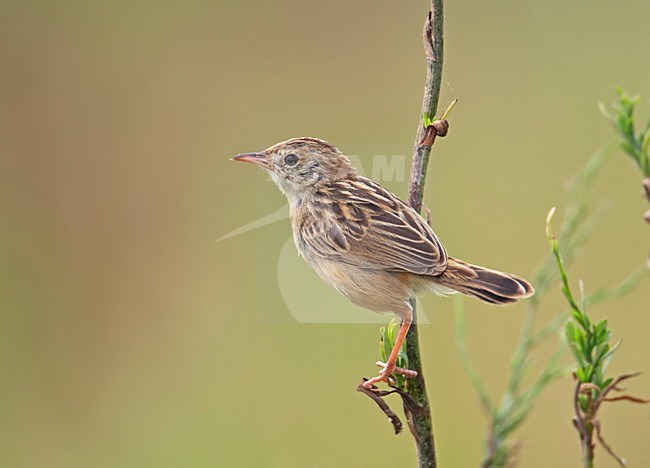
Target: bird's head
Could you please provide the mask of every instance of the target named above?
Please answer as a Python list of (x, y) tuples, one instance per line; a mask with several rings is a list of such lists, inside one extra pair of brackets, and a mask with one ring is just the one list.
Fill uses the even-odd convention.
[(297, 199), (302, 199), (306, 194), (322, 185), (333, 181), (355, 176), (356, 171), (347, 157), (340, 152), (337, 148), (323, 140), (307, 137), (300, 137), (287, 140), (276, 144), (260, 152), (240, 154), (232, 158), (232, 160), (252, 163), (258, 165), (269, 172), (270, 176), (291, 202)]

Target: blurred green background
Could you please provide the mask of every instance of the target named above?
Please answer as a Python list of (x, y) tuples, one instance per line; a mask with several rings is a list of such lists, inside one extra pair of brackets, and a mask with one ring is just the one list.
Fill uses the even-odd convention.
[[(278, 258), (291, 233), (287, 220), (215, 243), (224, 234), (282, 208), (285, 200), (262, 172), (227, 160), (236, 153), (260, 149), (292, 136), (319, 136), (368, 162), (375, 153), (411, 154), (425, 71), (420, 34), (428, 2), (361, 1), (355, 2), (63, 2), (7, 1), (0, 8), (0, 76), (0, 465), (13, 467), (154, 466), (414, 466), (415, 455), (410, 434), (394, 435), (374, 404), (354, 391), (361, 376), (373, 374), (378, 352), (378, 325), (296, 324), (277, 283)], [(448, 137), (435, 145), (425, 202), (432, 210), (435, 229), (453, 256), (530, 277), (547, 253), (543, 222), (550, 206), (564, 207), (566, 180), (614, 133), (597, 109), (598, 101), (613, 102), (615, 85), (644, 94), (641, 109), (650, 108), (649, 1), (542, 1), (447, 1), (445, 71), (441, 107), (459, 96)], [(485, 419), (454, 351), (452, 301), (427, 295), (422, 301), (431, 324), (422, 327), (421, 338), (441, 466), (476, 467), (481, 456)], [(595, 189), (594, 200), (608, 200), (610, 208), (570, 275), (585, 280), (587, 290), (616, 283), (644, 260), (649, 244), (638, 170), (619, 152), (608, 164)], [(570, 422), (572, 381), (569, 376), (551, 386), (520, 433), (520, 467), (573, 467), (579, 464), (578, 438)], [(494, 395), (502, 389), (525, 307), (495, 308), (467, 300), (470, 350)], [(635, 394), (650, 396), (648, 282), (627, 297), (591, 311), (595, 318), (607, 316), (623, 344), (610, 370), (615, 373), (639, 370), (646, 372), (629, 385)], [(634, 466), (650, 466), (650, 409), (618, 402), (602, 410), (606, 438)], [(301, 263), (289, 276), (289, 285), (322, 307), (337, 309), (344, 302)], [(545, 304), (540, 324), (565, 306), (556, 289)], [(405, 180), (384, 184), (398, 194), (405, 194)], [(598, 467), (616, 466), (599, 448)], [(377, 317), (346, 305), (363, 317)]]

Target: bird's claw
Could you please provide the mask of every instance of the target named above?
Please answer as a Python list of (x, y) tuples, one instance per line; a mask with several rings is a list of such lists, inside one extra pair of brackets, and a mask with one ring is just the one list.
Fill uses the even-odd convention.
[(381, 368), (378, 375), (364, 382), (363, 386), (368, 389), (372, 387), (376, 383), (387, 381), (391, 374), (396, 374), (405, 376), (407, 378), (413, 378), (417, 376), (417, 372), (413, 370), (397, 367), (396, 367), (394, 363), (390, 364), (386, 363), (377, 360), (376, 365)]
[(385, 363), (381, 361), (377, 361), (376, 364), (377, 366), (382, 368), (380, 374), (386, 373), (389, 375), (394, 373), (395, 374), (402, 375), (408, 378), (414, 378), (417, 376), (417, 372), (413, 370), (408, 369), (394, 366), (396, 365), (389, 366)]

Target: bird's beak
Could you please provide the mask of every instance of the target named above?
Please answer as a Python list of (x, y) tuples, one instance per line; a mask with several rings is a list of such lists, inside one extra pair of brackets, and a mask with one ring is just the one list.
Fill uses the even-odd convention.
[(268, 160), (263, 152), (259, 152), (255, 153), (245, 153), (236, 155), (230, 160), (252, 163), (268, 169), (270, 166), (269, 160)]

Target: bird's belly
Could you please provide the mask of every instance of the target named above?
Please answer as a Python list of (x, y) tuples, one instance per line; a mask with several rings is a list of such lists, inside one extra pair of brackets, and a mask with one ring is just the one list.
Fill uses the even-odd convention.
[(404, 303), (413, 295), (409, 285), (408, 274), (404, 274), (361, 268), (335, 260), (316, 258), (306, 255), (305, 258), (323, 280), (355, 304), (376, 312), (394, 312), (404, 309)]

